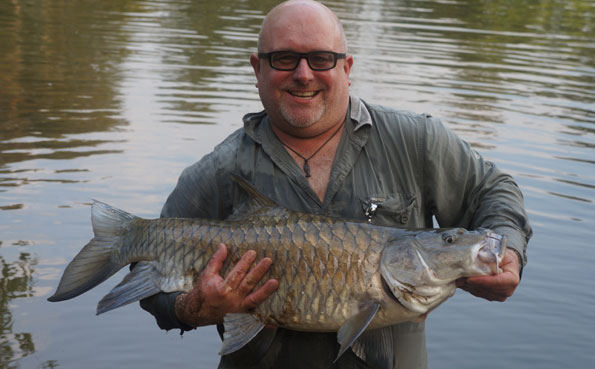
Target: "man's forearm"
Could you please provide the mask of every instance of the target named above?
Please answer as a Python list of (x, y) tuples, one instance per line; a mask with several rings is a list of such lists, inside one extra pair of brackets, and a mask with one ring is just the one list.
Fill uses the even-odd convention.
[(174, 292), (170, 293), (159, 293), (150, 297), (140, 300), (140, 306), (154, 316), (159, 327), (164, 330), (179, 329), (186, 331), (193, 329), (191, 326), (184, 323), (177, 318), (175, 311), (175, 302), (177, 298), (181, 293), (179, 292)]

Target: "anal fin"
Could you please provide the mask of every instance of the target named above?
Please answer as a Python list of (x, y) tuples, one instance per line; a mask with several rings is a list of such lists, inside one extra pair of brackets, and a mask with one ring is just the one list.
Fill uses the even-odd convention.
[[(245, 346), (249, 342), (258, 335), (265, 326), (264, 323), (259, 320), (254, 316), (249, 314), (243, 314), (231, 313), (224, 316), (224, 323), (225, 331), (223, 335), (223, 342), (222, 347), (219, 353), (221, 355), (229, 354), (238, 350)], [(268, 342), (268, 346), (272, 340), (272, 336)], [(266, 351), (268, 347), (263, 350)]]
[(153, 263), (147, 262), (139, 262), (123, 279), (122, 281), (100, 300), (97, 306), (97, 313), (98, 315), (125, 305), (134, 302), (161, 292), (161, 289), (154, 282), (154, 273), (156, 273)]

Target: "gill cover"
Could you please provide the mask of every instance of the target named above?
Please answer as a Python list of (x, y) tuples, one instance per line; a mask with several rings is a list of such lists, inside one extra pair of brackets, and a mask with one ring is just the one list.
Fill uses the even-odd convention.
[(421, 315), (428, 312), (446, 298), (454, 294), (454, 285), (452, 288), (436, 278), (435, 274), (426, 261), (420, 247), (415, 246), (419, 241), (413, 236), (407, 237), (407, 242), (401, 242), (387, 247), (383, 253), (380, 268), (381, 276), (395, 298), (406, 308)]

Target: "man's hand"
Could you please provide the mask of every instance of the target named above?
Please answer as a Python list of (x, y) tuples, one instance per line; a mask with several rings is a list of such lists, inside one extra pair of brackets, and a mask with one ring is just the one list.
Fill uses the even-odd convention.
[(456, 281), (456, 286), (478, 297), (491, 301), (504, 301), (513, 294), (520, 281), (520, 263), (519, 258), (515, 251), (507, 249), (500, 266), (503, 271), (496, 275), (461, 278)]
[(213, 256), (195, 284), (192, 291), (177, 296), (174, 307), (177, 318), (182, 322), (193, 327), (222, 323), (224, 315), (228, 313), (242, 313), (254, 308), (272, 294), (278, 288), (278, 280), (270, 279), (257, 289), (252, 291), (268, 270), (272, 262), (271, 258), (263, 258), (255, 267), (251, 268), (256, 258), (256, 253), (252, 250), (246, 252), (225, 278), (221, 278), (220, 272), (227, 255), (227, 250), (224, 244), (220, 244), (219, 249)]

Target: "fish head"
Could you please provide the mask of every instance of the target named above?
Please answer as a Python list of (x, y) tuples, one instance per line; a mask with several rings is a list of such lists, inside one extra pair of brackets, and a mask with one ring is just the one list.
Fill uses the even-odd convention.
[(500, 273), (499, 265), (504, 255), (506, 248), (505, 238), (486, 229), (481, 229), (470, 231), (460, 228), (417, 231), (390, 239), (382, 254), (380, 268), (381, 274), (384, 282), (394, 297), (403, 305), (411, 310), (422, 313), (426, 313), (448, 298), (453, 295), (456, 287), (454, 282), (457, 278)]

